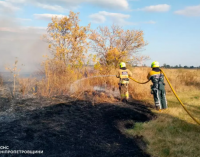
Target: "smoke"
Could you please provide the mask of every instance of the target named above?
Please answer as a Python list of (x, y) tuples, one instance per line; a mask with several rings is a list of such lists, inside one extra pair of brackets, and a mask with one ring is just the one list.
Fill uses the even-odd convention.
[(19, 65), (22, 64), (24, 65), (21, 69), (22, 72), (32, 72), (39, 69), (41, 63), (43, 59), (42, 55), (48, 54), (47, 43), (41, 40), (41, 36), (46, 32), (45, 28), (33, 27), (24, 27), (20, 25), (21, 19), (16, 19), (14, 12), (8, 9), (3, 8), (5, 9), (0, 8), (0, 71), (5, 71), (5, 66), (8, 65), (12, 66), (13, 65), (16, 58), (17, 57), (19, 61)]

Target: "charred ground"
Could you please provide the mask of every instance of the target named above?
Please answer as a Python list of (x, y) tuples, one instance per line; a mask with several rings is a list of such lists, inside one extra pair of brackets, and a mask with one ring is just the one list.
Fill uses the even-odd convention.
[[(9, 146), (10, 150), (43, 150), (45, 154), (37, 156), (60, 157), (136, 157), (145, 157), (149, 156), (138, 146), (138, 139), (134, 138), (129, 138), (122, 134), (117, 127), (117, 123), (122, 120), (132, 120), (138, 122), (144, 122), (153, 118), (154, 116), (146, 106), (138, 102), (134, 102), (126, 104), (118, 102), (110, 103), (95, 103), (90, 100), (80, 100), (67, 96), (62, 96), (51, 99), (47, 98), (11, 99), (1, 98), (0, 126), (1, 126), (0, 133), (1, 134), (0, 141), (1, 145)], [(133, 126), (129, 125), (124, 126), (128, 128)]]

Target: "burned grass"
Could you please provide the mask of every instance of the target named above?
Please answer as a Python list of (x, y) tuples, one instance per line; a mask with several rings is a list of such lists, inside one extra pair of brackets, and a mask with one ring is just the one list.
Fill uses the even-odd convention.
[(39, 98), (19, 100), (3, 100), (0, 106), (9, 106), (0, 112), (0, 124), (1, 128), (0, 131), (1, 135), (0, 140), (1, 145), (9, 146), (10, 150), (43, 150), (45, 154), (37, 156), (76, 157), (134, 157), (147, 157), (150, 156), (141, 149), (137, 138), (130, 138), (121, 133), (117, 123), (120, 121), (130, 120), (136, 122), (144, 122), (149, 120), (154, 116), (147, 107), (136, 102), (134, 103), (126, 104), (118, 102), (112, 103), (93, 103), (88, 100), (78, 100), (65, 96), (61, 96), (53, 99), (47, 98)]

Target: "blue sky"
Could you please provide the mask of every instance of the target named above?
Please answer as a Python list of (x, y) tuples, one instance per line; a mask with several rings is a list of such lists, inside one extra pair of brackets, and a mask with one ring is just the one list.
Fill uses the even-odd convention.
[[(27, 32), (30, 33), (34, 30), (34, 32), (45, 29), (51, 20), (51, 16), (56, 15), (60, 16), (64, 15), (68, 15), (70, 10), (76, 12), (80, 12), (81, 25), (86, 25), (91, 22), (91, 28), (95, 29), (99, 26), (109, 26), (114, 23), (121, 25), (125, 29), (136, 29), (143, 30), (145, 40), (149, 43), (141, 53), (143, 55), (148, 55), (151, 59), (145, 62), (145, 64), (150, 65), (152, 61), (156, 60), (159, 61), (161, 65), (165, 64), (175, 65), (200, 66), (200, 1), (198, 0), (152, 0), (76, 0), (30, 0), (0, 0), (0, 14), (1, 12), (0, 20), (0, 33), (6, 33), (8, 33), (10, 38), (14, 32), (15, 36), (18, 28), (26, 28)], [(18, 53), (10, 53), (12, 57), (19, 55), (20, 59), (20, 48)], [(45, 52), (37, 53), (37, 55), (30, 54), (30, 56), (40, 56)], [(7, 17), (11, 20), (5, 22), (5, 17)], [(45, 50), (44, 46), (41, 50), (39, 48), (37, 51)], [(33, 46), (30, 41), (28, 45)], [(27, 58), (29, 54), (25, 53)], [(14, 27), (15, 23), (18, 27)], [(7, 34), (3, 36), (7, 38)], [(27, 60), (22, 58), (22, 61)], [(2, 24), (7, 22), (9, 24)]]

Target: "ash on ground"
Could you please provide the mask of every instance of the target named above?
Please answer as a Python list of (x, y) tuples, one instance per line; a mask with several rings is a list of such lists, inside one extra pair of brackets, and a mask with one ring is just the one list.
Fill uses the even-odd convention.
[[(127, 103), (129, 104), (122, 103), (115, 97), (108, 97), (102, 92), (92, 92), (84, 92), (75, 96), (58, 96), (51, 98), (39, 98), (35, 97), (11, 99), (1, 95), (0, 102), (0, 127), (1, 125), (0, 133), (1, 135), (0, 140), (1, 146), (9, 146), (10, 150), (43, 150), (43, 154), (32, 156), (57, 157), (147, 157), (149, 156), (140, 146), (137, 138), (133, 138), (127, 137), (120, 132), (117, 123), (120, 121), (131, 120), (135, 122), (143, 122), (151, 120), (154, 116), (147, 106), (135, 101)], [(25, 156), (23, 155), (15, 154), (9, 156)], [(5, 155), (1, 154), (1, 156), (8, 156), (10, 155)]]

